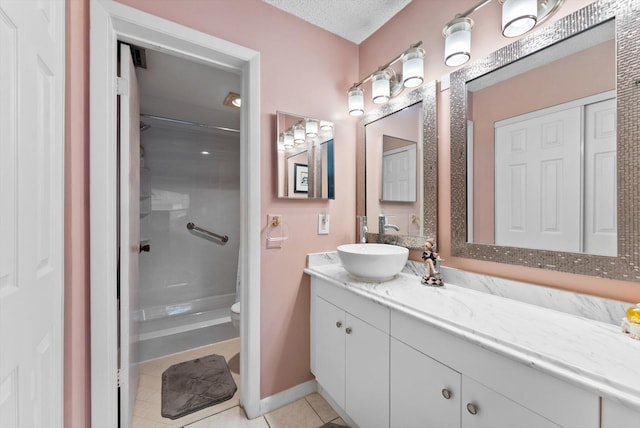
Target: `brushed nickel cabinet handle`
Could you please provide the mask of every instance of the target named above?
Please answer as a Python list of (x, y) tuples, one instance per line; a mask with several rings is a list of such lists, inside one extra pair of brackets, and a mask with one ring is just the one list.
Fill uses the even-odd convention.
[(348, 328), (345, 329), (347, 330), (345, 330), (347, 334), (349, 334), (353, 331), (352, 330), (349, 326)]
[(336, 323), (336, 327), (339, 328), (342, 326), (342, 322), (341, 321), (337, 321)]
[(472, 415), (476, 415), (477, 414), (479, 409), (478, 408), (475, 404), (471, 403), (467, 403), (466, 407), (468, 412)]
[(452, 395), (451, 391), (445, 388), (441, 391), (443, 397), (448, 400), (449, 399), (453, 396)]

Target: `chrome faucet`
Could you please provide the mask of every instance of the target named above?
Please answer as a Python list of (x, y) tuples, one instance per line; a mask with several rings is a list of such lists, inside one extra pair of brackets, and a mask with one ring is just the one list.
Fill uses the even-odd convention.
[(379, 232), (378, 232), (380, 235), (384, 235), (387, 229), (392, 229), (396, 231), (400, 231), (400, 227), (394, 224), (387, 223), (387, 216), (383, 214), (380, 214), (379, 217)]
[(366, 243), (367, 241), (368, 226), (367, 225), (367, 217), (365, 216), (358, 216), (359, 222), (359, 234), (360, 232), (359, 239), (360, 243)]

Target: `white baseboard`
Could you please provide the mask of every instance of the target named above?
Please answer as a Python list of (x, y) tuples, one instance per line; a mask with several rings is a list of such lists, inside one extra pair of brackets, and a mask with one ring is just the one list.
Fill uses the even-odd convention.
[(314, 379), (295, 386), (286, 390), (265, 398), (260, 401), (261, 414), (263, 415), (286, 405), (315, 392), (317, 392), (318, 386), (316, 380)]

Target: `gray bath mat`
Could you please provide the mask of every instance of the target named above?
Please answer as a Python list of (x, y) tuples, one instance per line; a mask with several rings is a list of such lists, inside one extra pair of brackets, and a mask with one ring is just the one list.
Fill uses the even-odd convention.
[(163, 417), (174, 419), (184, 416), (212, 405), (220, 403), (232, 398), (237, 389), (224, 357), (215, 354), (171, 366), (162, 374), (162, 406), (161, 413)]

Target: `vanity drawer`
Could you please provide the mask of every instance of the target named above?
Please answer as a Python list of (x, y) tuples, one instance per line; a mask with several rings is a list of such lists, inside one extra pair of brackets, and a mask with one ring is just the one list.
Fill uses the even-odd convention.
[(312, 277), (311, 281), (312, 287), (312, 293), (322, 298), (384, 332), (389, 334), (389, 326), (390, 312), (388, 308), (378, 303), (339, 287), (321, 279)]
[(390, 327), (392, 336), (417, 350), (508, 398), (563, 427), (588, 428), (599, 428), (599, 396), (522, 363), (483, 348), (418, 319), (397, 311), (391, 311)]

